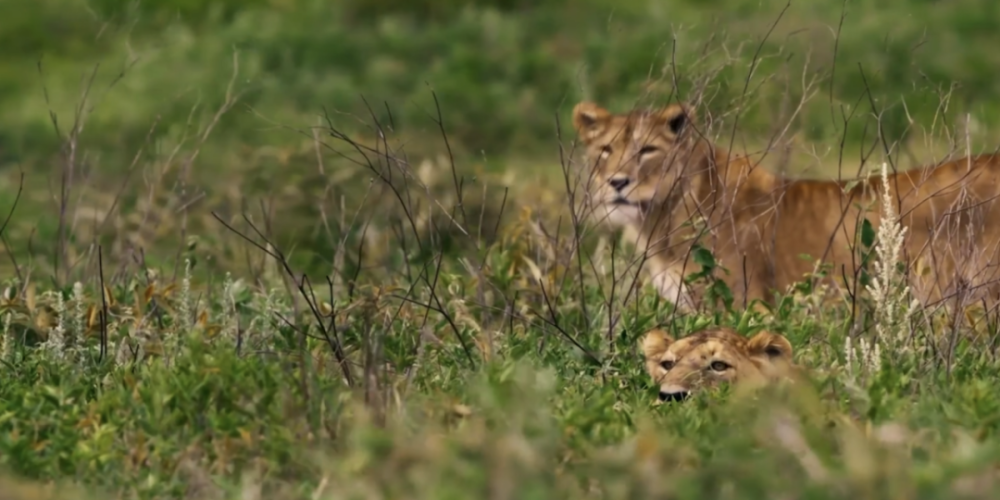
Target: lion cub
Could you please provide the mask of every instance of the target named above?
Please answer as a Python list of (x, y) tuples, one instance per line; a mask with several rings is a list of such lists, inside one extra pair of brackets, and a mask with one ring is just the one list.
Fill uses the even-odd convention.
[[(881, 176), (850, 181), (791, 179), (767, 171), (746, 155), (737, 155), (711, 142), (699, 129), (693, 108), (675, 103), (660, 109), (613, 113), (591, 102), (580, 102), (573, 111), (573, 122), (590, 163), (586, 201), (598, 219), (624, 229), (648, 258), (643, 264), (655, 289), (683, 310), (696, 310), (702, 294), (683, 279), (699, 269), (689, 254), (696, 244), (711, 251), (720, 265), (730, 271), (719, 276), (731, 289), (737, 304), (756, 299), (774, 304), (774, 292), (784, 293), (816, 267), (815, 259), (833, 267), (825, 281), (850, 289), (859, 261), (855, 239), (866, 216), (877, 230), (883, 217)], [(917, 272), (909, 273), (911, 290), (925, 305), (958, 295), (966, 304), (985, 300), (995, 305), (1000, 297), (1000, 153), (962, 158), (889, 175), (891, 204), (906, 232), (899, 258)]]
[(763, 384), (785, 377), (796, 370), (792, 360), (792, 345), (783, 335), (763, 331), (748, 339), (729, 327), (712, 327), (676, 340), (661, 329), (654, 329), (646, 333), (639, 342), (645, 361), (647, 373), (660, 385), (659, 400), (671, 402), (685, 400), (691, 392), (702, 388), (713, 387), (721, 383), (742, 383)]

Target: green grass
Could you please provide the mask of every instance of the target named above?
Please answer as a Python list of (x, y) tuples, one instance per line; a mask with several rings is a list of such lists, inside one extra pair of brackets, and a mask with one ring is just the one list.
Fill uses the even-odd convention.
[[(636, 351), (637, 335), (670, 314), (651, 292), (609, 311), (601, 283), (587, 278), (581, 308), (575, 285), (544, 295), (515, 256), (535, 244), (528, 238), (496, 247), (481, 277), (443, 271), (436, 288), (362, 288), (318, 308), (338, 328), (329, 343), (300, 295), (298, 314), (276, 280), (261, 288), (230, 280), (214, 287), (185, 279), (172, 291), (139, 283), (109, 287), (106, 333), (86, 319), (106, 305), (80, 288), (80, 295), (28, 294), (5, 303), (5, 383), (0, 391), (0, 456), (11, 475), (88, 487), (94, 498), (109, 494), (141, 498), (311, 498), (466, 498), (470, 495), (509, 498), (673, 496), (682, 499), (708, 496), (833, 498), (901, 496), (919, 498), (990, 497), (996, 476), (1000, 406), (992, 384), (999, 374), (987, 341), (956, 330), (919, 342), (935, 351), (883, 352), (884, 369), (874, 374), (847, 368), (843, 336), (852, 324), (842, 308), (816, 308), (804, 294), (788, 300), (769, 320), (737, 310), (686, 318), (668, 326), (684, 334), (714, 323), (736, 327), (747, 334), (765, 327), (785, 334), (795, 346), (797, 360), (812, 371), (810, 377), (782, 390), (751, 394), (727, 390), (707, 392), (683, 404), (659, 405)], [(66, 338), (87, 331), (86, 347), (53, 350), (37, 345), (39, 318), (61, 308)], [(539, 260), (549, 286), (561, 278), (558, 270)], [(517, 295), (514, 313), (505, 317), (503, 300)], [(426, 303), (444, 304), (443, 312), (428, 313)], [(476, 300), (481, 278), (492, 287)], [(953, 353), (942, 352), (953, 338), (960, 341)], [(606, 326), (612, 317), (621, 322), (611, 333)], [(107, 354), (100, 353), (102, 336), (108, 339)]]
[[(568, 116), (573, 103), (587, 97), (621, 110), (638, 103), (662, 103), (677, 97), (700, 101), (699, 115), (719, 123), (720, 142), (731, 145), (729, 127), (738, 126), (735, 147), (762, 148), (788, 125), (775, 147), (792, 140), (790, 171), (819, 177), (854, 171), (881, 132), (901, 166), (927, 163), (955, 144), (978, 151), (995, 147), (997, 85), (990, 69), (996, 66), (995, 4), (982, 0), (936, 3), (895, 0), (890, 3), (824, 1), (786, 5), (781, 2), (656, 2), (546, 1), (531, 8), (500, 0), (452, 9), (448, 3), (287, 1), (214, 3), (215, 7), (175, 0), (133, 3), (42, 0), (29, 5), (8, 0), (0, 30), (9, 55), (0, 66), (0, 163), (6, 167), (1, 201), (12, 202), (18, 171), (27, 172), (23, 209), (7, 235), (16, 258), (31, 259), (50, 274), (59, 266), (51, 241), (59, 238), (58, 177), (70, 167), (62, 152), (80, 108), (85, 111), (67, 199), (67, 218), (78, 218), (73, 233), (82, 242), (141, 244), (150, 259), (176, 255), (183, 232), (199, 234), (203, 245), (220, 246), (215, 219), (203, 215), (265, 200), (286, 222), (273, 230), (283, 245), (295, 244), (297, 267), (323, 275), (341, 229), (318, 224), (320, 207), (358, 207), (365, 199), (371, 171), (339, 156), (352, 150), (318, 131), (329, 146), (320, 167), (310, 127), (332, 125), (374, 145), (373, 121), (387, 128), (389, 146), (416, 164), (446, 152), (437, 119), (442, 121), (461, 176), (491, 185), (489, 207), (500, 204), (505, 173), (525, 183), (505, 183), (513, 189), (555, 177), (554, 186), (560, 188), (557, 119), (565, 147), (572, 136)], [(247, 272), (245, 263), (222, 257), (208, 263), (214, 272)], [(482, 184), (468, 185), (470, 202), (482, 205)], [(169, 214), (190, 205), (186, 221)], [(142, 231), (153, 218), (158, 229)]]
[[(762, 148), (788, 121), (792, 173), (825, 177), (856, 172), (864, 150), (883, 160), (882, 138), (901, 167), (931, 162), (950, 147), (995, 148), (1000, 87), (995, 80), (998, 6), (985, 0), (880, 2), (819, 0), (790, 4), (744, 0), (524, 2), (499, 0), (466, 5), (440, 0), (141, 1), (0, 1), (0, 40), (7, 49), (0, 72), (0, 217), (18, 202), (3, 232), (0, 391), (0, 486), (2, 498), (762, 498), (987, 498), (993, 493), (1000, 450), (994, 317), (960, 328), (941, 316), (910, 324), (916, 341), (908, 351), (884, 337), (883, 368), (874, 375), (847, 363), (846, 336), (870, 338), (879, 314), (871, 298), (820, 308), (805, 289), (766, 318), (730, 309), (677, 319), (651, 289), (627, 295), (629, 262), (610, 236), (587, 226), (577, 254), (560, 155), (573, 156), (569, 109), (583, 98), (616, 108), (700, 97), (699, 117), (712, 117), (722, 145), (737, 125), (736, 148)], [(750, 395), (724, 389), (679, 405), (659, 405), (635, 347), (639, 334), (658, 324), (684, 335), (716, 323), (748, 333), (765, 328), (787, 335), (811, 376), (794, 387)], [(74, 346), (52, 350), (44, 346), (59, 328)], [(286, 256), (287, 270), (264, 250)]]

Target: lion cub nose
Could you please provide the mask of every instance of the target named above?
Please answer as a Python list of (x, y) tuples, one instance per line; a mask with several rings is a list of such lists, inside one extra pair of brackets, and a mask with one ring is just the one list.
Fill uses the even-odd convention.
[(659, 394), (659, 399), (664, 402), (679, 402), (684, 400), (688, 397), (689, 393), (688, 391), (682, 391), (668, 392), (661, 391)]
[(626, 187), (631, 181), (627, 178), (611, 178), (608, 182), (616, 191), (620, 191)]

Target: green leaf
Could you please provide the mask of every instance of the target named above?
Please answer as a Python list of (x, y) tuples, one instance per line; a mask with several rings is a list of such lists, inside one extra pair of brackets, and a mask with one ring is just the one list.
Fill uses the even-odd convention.
[(713, 256), (710, 251), (700, 246), (696, 246), (693, 248), (692, 255), (693, 261), (703, 267), (705, 271), (710, 271), (715, 268), (716, 264)]
[(871, 223), (869, 219), (865, 218), (862, 222), (861, 229), (861, 242), (866, 248), (870, 248), (874, 245), (875, 237), (875, 232)]

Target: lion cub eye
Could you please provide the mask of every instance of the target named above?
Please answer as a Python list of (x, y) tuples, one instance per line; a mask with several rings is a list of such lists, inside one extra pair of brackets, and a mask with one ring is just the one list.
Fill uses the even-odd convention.
[(663, 361), (659, 364), (663, 369), (668, 371), (673, 368), (674, 364), (675, 364), (674, 361), (666, 360), (668, 361)]
[(601, 159), (605, 159), (611, 154), (612, 150), (611, 146), (606, 145), (601, 148), (601, 152), (600, 157)]
[(656, 153), (656, 152), (660, 150), (656, 147), (654, 146), (644, 146), (639, 150), (638, 155), (640, 159), (645, 155)]
[(732, 367), (728, 364), (721, 361), (715, 361), (710, 364), (710, 367), (713, 371), (722, 372)]

